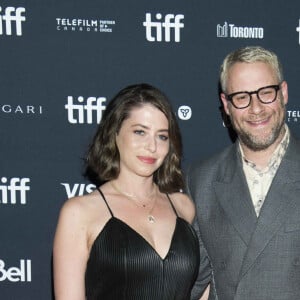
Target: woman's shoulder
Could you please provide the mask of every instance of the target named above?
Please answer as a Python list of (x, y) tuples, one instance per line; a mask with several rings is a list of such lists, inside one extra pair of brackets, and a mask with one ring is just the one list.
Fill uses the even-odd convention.
[(191, 202), (191, 200), (187, 194), (183, 192), (179, 191), (181, 192), (176, 192), (169, 194), (170, 198), (171, 196), (173, 200), (174, 198), (174, 201), (185, 202)]
[(73, 197), (66, 200), (62, 207), (63, 209), (72, 210), (80, 209), (81, 211), (82, 209), (84, 210), (89, 208), (89, 206), (93, 205), (94, 202), (97, 195), (97, 191), (93, 191), (93, 192), (83, 195)]
[(91, 213), (95, 210), (96, 206), (98, 206), (100, 201), (97, 197), (99, 197), (99, 193), (96, 191), (91, 192), (91, 193), (79, 196), (74, 197), (67, 199), (63, 205), (62, 206), (60, 213), (61, 217), (69, 219), (73, 219), (79, 221), (83, 221), (90, 218)]
[(195, 206), (193, 202), (188, 195), (182, 192), (177, 192), (169, 195), (172, 202), (179, 216), (185, 219), (187, 222), (192, 223), (193, 220), (195, 216)]

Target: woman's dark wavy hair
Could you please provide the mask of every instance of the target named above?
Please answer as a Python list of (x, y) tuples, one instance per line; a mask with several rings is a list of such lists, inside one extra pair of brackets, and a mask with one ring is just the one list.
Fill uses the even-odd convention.
[(184, 181), (181, 167), (182, 147), (181, 133), (170, 103), (167, 97), (158, 89), (148, 84), (142, 83), (141, 84), (131, 85), (121, 90), (108, 104), (88, 151), (86, 159), (86, 174), (93, 174), (98, 178), (97, 183), (101, 183), (118, 178), (120, 170), (120, 157), (116, 142), (116, 137), (122, 125), (123, 121), (129, 118), (132, 109), (140, 107), (149, 103), (164, 113), (169, 123), (169, 140), (170, 144), (169, 151), (163, 163), (154, 174), (154, 180), (161, 192), (168, 193), (176, 192), (184, 188)]

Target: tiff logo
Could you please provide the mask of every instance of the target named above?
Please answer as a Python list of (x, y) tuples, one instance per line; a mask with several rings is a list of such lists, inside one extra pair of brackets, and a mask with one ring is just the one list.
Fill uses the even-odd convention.
[[(22, 35), (22, 22), (26, 20), (25, 16), (21, 14), (26, 12), (24, 7), (13, 8), (15, 7), (8, 7), (6, 8), (5, 9), (5, 13), (2, 15), (0, 14), (0, 31), (0, 35), (3, 35), (4, 31), (4, 26), (5, 28), (5, 34), (8, 35), (12, 35), (12, 24), (15, 23), (15, 29), (17, 37)], [(1, 13), (2, 12), (2, 8), (0, 5), (0, 13)]]
[(144, 21), (142, 25), (146, 27), (146, 39), (150, 42), (161, 42), (164, 34), (164, 42), (171, 42), (171, 31), (174, 35), (174, 42), (180, 42), (180, 32), (181, 28), (184, 28), (184, 24), (180, 21), (184, 19), (184, 15), (180, 14), (176, 15), (172, 14), (168, 14), (164, 17), (164, 21), (162, 21), (162, 14), (158, 13), (155, 15), (156, 21), (152, 21), (152, 17), (151, 13), (146, 13), (146, 21)]
[(300, 46), (300, 18), (299, 21), (299, 25), (297, 28), (296, 26), (296, 31), (299, 32), (299, 44)]
[(100, 123), (102, 116), (102, 112), (107, 108), (102, 104), (106, 101), (106, 97), (88, 97), (85, 102), (84, 97), (80, 96), (77, 99), (78, 104), (75, 104), (72, 96), (68, 96), (68, 103), (64, 106), (68, 113), (68, 121), (72, 124), (78, 124), (76, 123), (82, 124), (86, 123), (88, 124), (92, 124), (96, 114), (96, 123)]
[(0, 203), (5, 204), (16, 204), (18, 199), (19, 204), (26, 204), (26, 192), (30, 190), (30, 186), (26, 184), (30, 183), (30, 179), (28, 178), (20, 178), (14, 177), (10, 179), (10, 182), (6, 177), (2, 177), (1, 179), (0, 192)]

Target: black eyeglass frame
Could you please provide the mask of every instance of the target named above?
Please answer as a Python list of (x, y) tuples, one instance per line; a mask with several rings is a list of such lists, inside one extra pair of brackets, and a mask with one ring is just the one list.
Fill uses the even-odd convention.
[[(241, 91), (229, 94), (225, 94), (227, 100), (231, 102), (233, 106), (237, 109), (243, 109), (249, 107), (252, 99), (252, 94), (256, 94), (257, 98), (261, 103), (265, 104), (269, 104), (274, 102), (277, 98), (278, 91), (281, 89), (281, 83), (280, 83), (276, 85), (271, 85), (262, 87), (255, 91), (247, 92), (249, 91)], [(276, 93), (274, 98), (272, 101), (268, 101), (266, 102), (261, 100), (259, 96), (259, 92), (264, 89), (266, 89), (267, 88), (274, 88)], [(238, 94), (242, 94), (243, 93), (248, 94), (249, 96), (249, 101), (248, 105), (241, 107), (237, 107), (234, 103), (232, 98), (236, 95)]]

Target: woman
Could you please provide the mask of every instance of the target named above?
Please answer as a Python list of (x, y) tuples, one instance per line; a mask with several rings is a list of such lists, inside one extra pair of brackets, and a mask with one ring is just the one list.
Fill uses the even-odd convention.
[(179, 128), (168, 100), (158, 89), (146, 84), (137, 84), (121, 90), (108, 105), (87, 155), (87, 165), (102, 183), (99, 188), (90, 194), (69, 199), (61, 210), (54, 242), (54, 283), (56, 300), (110, 299), (151, 300), (189, 299), (191, 289), (197, 275), (199, 263), (198, 239), (190, 224), (194, 218), (195, 210), (193, 203), (186, 195), (180, 192), (184, 184), (180, 167), (182, 150)]

